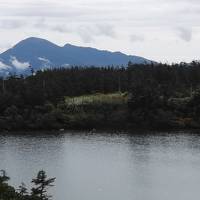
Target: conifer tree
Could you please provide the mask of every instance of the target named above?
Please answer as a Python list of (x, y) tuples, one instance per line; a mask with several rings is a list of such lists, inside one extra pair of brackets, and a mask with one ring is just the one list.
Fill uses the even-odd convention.
[(47, 194), (47, 188), (50, 187), (55, 186), (51, 184), (55, 181), (55, 178), (47, 178), (46, 172), (42, 170), (40, 171), (39, 171), (36, 178), (34, 179), (32, 179), (32, 184), (33, 182), (35, 186), (36, 187), (32, 188), (32, 196), (40, 199), (41, 200), (47, 200), (51, 198), (52, 197)]
[(21, 185), (20, 185), (18, 190), (20, 195), (24, 196), (28, 194), (28, 192), (25, 184), (22, 182)]

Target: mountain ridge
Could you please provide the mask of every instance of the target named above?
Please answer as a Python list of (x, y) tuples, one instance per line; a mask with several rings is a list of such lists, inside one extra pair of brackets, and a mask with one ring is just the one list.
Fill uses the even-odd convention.
[(65, 67), (77, 65), (80, 66), (95, 66), (100, 67), (112, 65), (113, 66), (127, 65), (129, 61), (138, 64), (143, 64), (153, 62), (142, 57), (131, 55), (127, 55), (119, 51), (112, 52), (107, 50), (100, 50), (96, 48), (88, 47), (76, 46), (68, 43), (63, 46), (58, 45), (45, 39), (33, 37), (29, 37), (21, 41), (16, 44), (11, 48), (0, 54), (0, 74), (12, 73), (21, 74), (27, 74), (31, 70), (27, 67), (31, 66), (35, 71), (51, 67), (52, 68)]

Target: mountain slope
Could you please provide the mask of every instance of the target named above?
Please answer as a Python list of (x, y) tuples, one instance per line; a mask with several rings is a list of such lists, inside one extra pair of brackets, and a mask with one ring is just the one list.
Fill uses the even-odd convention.
[(120, 52), (112, 52), (100, 50), (94, 48), (73, 46), (74, 45), (66, 44), (65, 46), (61, 47), (50, 42), (44, 39), (36, 38), (33, 37), (23, 40), (14, 46), (13, 48), (9, 49), (0, 55), (0, 71), (3, 73), (13, 72), (18, 73), (27, 73), (29, 70), (28, 66), (32, 66), (36, 70), (52, 67), (65, 67), (71, 65), (78, 65), (82, 66), (91, 65), (97, 66), (118, 65), (126, 65), (130, 61), (134, 63), (147, 63), (152, 62), (144, 58), (136, 56), (129, 56), (124, 54)]

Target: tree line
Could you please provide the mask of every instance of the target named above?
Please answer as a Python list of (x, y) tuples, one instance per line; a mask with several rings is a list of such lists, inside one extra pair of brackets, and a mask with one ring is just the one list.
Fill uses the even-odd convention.
[[(0, 129), (5, 130), (10, 130), (25, 129), (58, 128), (76, 126), (78, 121), (84, 122), (88, 127), (94, 126), (106, 117), (108, 122), (114, 126), (118, 124), (118, 120), (122, 117), (124, 123), (130, 126), (140, 124), (145, 124), (146, 126), (153, 125), (157, 126), (157, 121), (162, 126), (177, 126), (177, 124), (188, 124), (198, 126), (199, 116), (199, 99), (200, 77), (200, 62), (194, 61), (190, 63), (168, 64), (156, 63), (136, 65), (130, 62), (127, 67), (122, 66), (118, 67), (109, 66), (107, 67), (97, 67), (93, 66), (87, 67), (76, 67), (53, 69), (37, 72), (31, 76), (27, 77), (13, 75), (5, 79), (0, 78)], [(77, 108), (77, 113), (74, 114), (74, 108), (66, 103), (66, 97), (71, 97), (85, 95), (90, 95), (99, 93), (104, 94), (117, 93), (127, 93), (127, 103), (122, 106), (117, 107), (106, 103), (99, 105), (82, 105)], [(93, 121), (93, 123), (88, 122)]]

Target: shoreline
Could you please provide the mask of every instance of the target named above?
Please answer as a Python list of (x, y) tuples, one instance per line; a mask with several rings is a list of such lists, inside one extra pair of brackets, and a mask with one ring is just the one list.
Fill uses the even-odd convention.
[(31, 129), (11, 130), (2, 130), (0, 131), (0, 135), (5, 134), (14, 134), (12, 133), (19, 134), (23, 134), (32, 133), (37, 135), (37, 133), (40, 134), (40, 133), (47, 134), (52, 134), (56, 136), (56, 135), (72, 133), (76, 133), (83, 132), (89, 134), (98, 134), (102, 133), (109, 132), (109, 134), (119, 134), (117, 133), (124, 134), (131, 134), (133, 135), (138, 133), (144, 133), (148, 131), (148, 133), (151, 132), (155, 133), (156, 132), (168, 132), (166, 133), (175, 132), (181, 132), (185, 131), (189, 132), (193, 131), (198, 132), (200, 133), (200, 128), (182, 128), (178, 127), (170, 128), (147, 128), (149, 127), (141, 128), (137, 127), (127, 128), (117, 128), (108, 127), (104, 128), (71, 128), (59, 130), (55, 129), (34, 129), (36, 130)]

